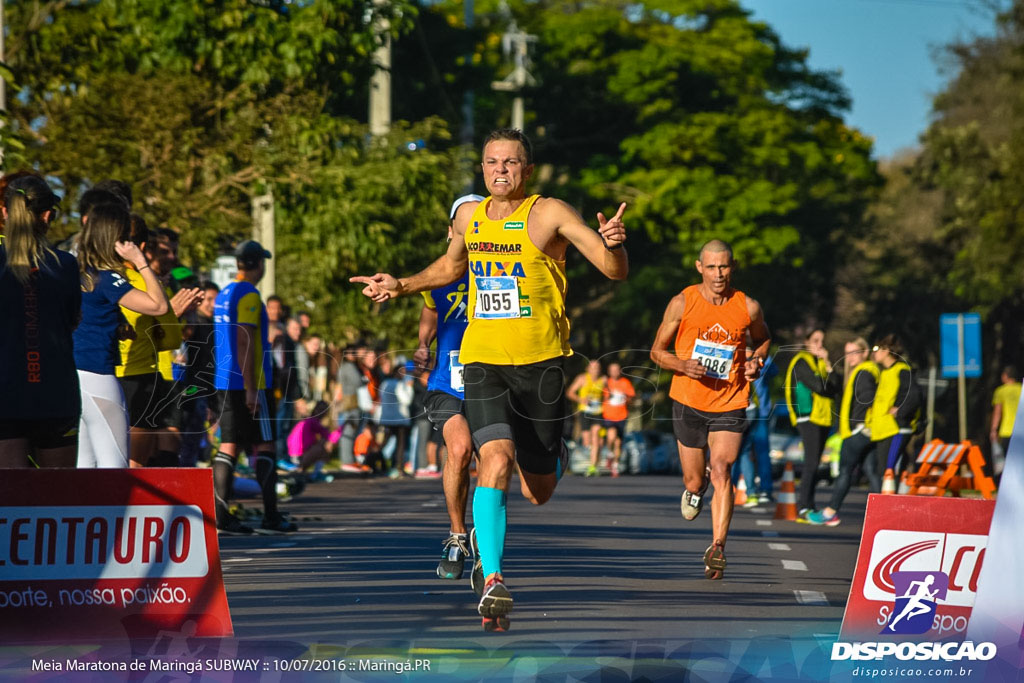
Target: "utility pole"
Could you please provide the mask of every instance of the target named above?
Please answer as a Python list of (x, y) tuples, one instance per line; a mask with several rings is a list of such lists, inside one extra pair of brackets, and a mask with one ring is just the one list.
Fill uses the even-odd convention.
[[(391, 39), (389, 31), (389, 22), (382, 19), (374, 19), (374, 30), (382, 39), (381, 45), (374, 51), (373, 58), (374, 71), (371, 78), (369, 96), (369, 125), (371, 135), (376, 136), (386, 135), (390, 131), (391, 117)], [(378, 8), (386, 5), (386, 0), (374, 0), (374, 7)]]
[(275, 230), (274, 198), (271, 190), (268, 186), (266, 194), (252, 197), (253, 238), (272, 254), (272, 258), (265, 262), (266, 270), (262, 281), (261, 292), (264, 298), (276, 293), (275, 265), (277, 261)]
[(503, 36), (503, 50), (507, 58), (511, 56), (514, 61), (514, 69), (504, 80), (492, 82), (493, 90), (517, 93), (513, 101), (511, 127), (523, 131), (525, 114), (522, 93), (523, 88), (528, 85), (533, 85), (537, 82), (528, 71), (529, 63), (529, 44), (535, 42), (537, 38), (520, 30), (513, 19), (510, 26)]

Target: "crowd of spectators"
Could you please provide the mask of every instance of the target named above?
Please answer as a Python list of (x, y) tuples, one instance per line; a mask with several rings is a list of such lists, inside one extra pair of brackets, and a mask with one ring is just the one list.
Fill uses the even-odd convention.
[[(214, 304), (222, 288), (213, 282), (201, 280), (178, 260), (178, 234), (170, 229), (151, 230), (133, 208), (131, 188), (121, 181), (106, 180), (84, 193), (77, 207), (81, 230), (59, 249), (46, 236), (61, 203), (43, 176), (23, 171), (0, 178), (2, 224), (0, 254), (0, 315), (7, 323), (0, 337), (0, 467), (192, 467), (212, 462), (219, 448), (218, 425), (221, 410), (214, 382), (216, 371)], [(266, 298), (267, 350), (273, 369), (267, 392), (273, 396), (274, 453), (277, 468), (314, 481), (330, 478), (323, 464), (336, 459), (342, 473), (393, 477), (440, 477), (444, 443), (427, 419), (424, 404), (429, 372), (399, 352), (363, 339), (341, 347), (310, 330), (312, 316), (274, 295)], [(870, 448), (878, 452), (864, 467), (874, 490), (885, 469), (907, 469), (906, 438), (920, 426), (920, 393), (892, 335), (871, 348), (861, 339), (849, 342), (843, 359), (857, 358), (867, 372), (853, 394), (844, 396), (844, 382), (855, 375), (854, 363), (842, 374), (831, 372), (822, 330), (814, 330), (790, 363), (785, 380), (786, 402), (805, 445), (800, 514), (811, 512), (819, 456), (835, 419), (846, 439), (860, 435), (861, 448), (845, 447), (842, 475), (865, 463)], [(567, 399), (578, 405), (579, 435), (590, 456), (587, 475), (597, 475), (600, 452), (608, 455), (606, 470), (617, 477), (629, 406), (635, 402), (635, 391), (618, 364), (592, 361), (567, 390)], [(771, 501), (767, 425), (771, 404), (766, 381), (755, 388), (751, 409), (756, 413), (751, 439), (755, 458), (740, 458), (749, 483), (762, 487), (751, 496)], [(1021, 388), (1016, 368), (1007, 368), (994, 401), (991, 442), (1005, 450)], [(866, 407), (877, 400), (875, 386), (892, 394), (869, 427)], [(841, 495), (824, 519), (833, 519)]]
[[(213, 308), (222, 288), (199, 278), (178, 260), (178, 234), (170, 229), (150, 230), (142, 216), (134, 213), (130, 186), (118, 181), (104, 181), (84, 193), (78, 205), (79, 229), (73, 238), (56, 246), (48, 235), (61, 200), (41, 175), (22, 171), (0, 179), (3, 226), (0, 232), (0, 313), (7, 324), (0, 336), (0, 382), (4, 387), (0, 401), (0, 467), (192, 467), (211, 463), (218, 452), (222, 393), (216, 388), (218, 327)], [(361, 341), (339, 348), (309, 330), (311, 315), (305, 311), (295, 312), (277, 295), (266, 299), (266, 351), (272, 366), (267, 394), (273, 407), (273, 447), (277, 470), (298, 471), (308, 479), (324, 479), (323, 462), (339, 457), (343, 472), (438, 478), (438, 438), (432, 436), (423, 406), (427, 372), (397, 354)]]

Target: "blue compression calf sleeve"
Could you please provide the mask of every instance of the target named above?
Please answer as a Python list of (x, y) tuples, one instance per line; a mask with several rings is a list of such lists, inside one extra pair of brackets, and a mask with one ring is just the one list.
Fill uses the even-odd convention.
[(499, 489), (477, 486), (473, 497), (473, 518), (476, 531), (478, 548), (483, 565), (484, 577), (501, 572), (501, 564), (506, 533), (506, 493)]

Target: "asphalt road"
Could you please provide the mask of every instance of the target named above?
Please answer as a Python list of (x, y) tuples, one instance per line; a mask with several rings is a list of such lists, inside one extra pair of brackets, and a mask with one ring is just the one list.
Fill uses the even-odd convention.
[[(774, 506), (736, 510), (727, 547), (728, 567), (723, 581), (704, 580), (702, 556), (711, 539), (709, 509), (689, 523), (679, 515), (680, 480), (673, 476), (586, 477), (565, 477), (549, 504), (535, 508), (519, 495), (517, 482), (509, 496), (509, 527), (504, 564), (505, 578), (516, 600), (509, 633), (484, 634), (468, 582), (469, 562), (462, 581), (441, 581), (433, 574), (448, 527), (440, 480), (343, 479), (314, 485), (282, 507), (300, 521), (300, 532), (284, 536), (221, 537), (221, 559), (236, 639), (275, 640), (344, 646), (355, 642), (412, 642), (442, 648), (461, 643), (533, 641), (578, 644), (609, 640), (624, 641), (694, 638), (834, 637), (838, 632), (856, 559), (866, 493), (855, 489), (847, 499), (840, 527), (827, 528), (774, 519)], [(827, 488), (818, 488), (819, 505), (827, 502)]]
[[(566, 477), (547, 505), (533, 508), (514, 489), (509, 499), (509, 529), (503, 570), (516, 601), (509, 633), (484, 633), (468, 579), (441, 581), (434, 574), (448, 526), (440, 480), (343, 479), (314, 485), (284, 506), (302, 526), (294, 535), (220, 537), (221, 562), (234, 629), (234, 638), (192, 638), (183, 630), (134, 639), (66, 645), (48, 644), (0, 648), (0, 680), (160, 683), (183, 681), (203, 683), (382, 681), (564, 681), (594, 683), (637, 681), (852, 681), (849, 662), (832, 662), (828, 653), (839, 629), (857, 553), (865, 492), (850, 493), (840, 527), (826, 528), (773, 519), (774, 508), (736, 509), (727, 548), (729, 564), (724, 581), (704, 580), (702, 556), (711, 539), (709, 511), (686, 523), (679, 513), (681, 482), (677, 476)], [(140, 670), (102, 673), (40, 670), (39, 664), (84, 662), (129, 663)], [(819, 503), (825, 504), (828, 490), (819, 489)]]

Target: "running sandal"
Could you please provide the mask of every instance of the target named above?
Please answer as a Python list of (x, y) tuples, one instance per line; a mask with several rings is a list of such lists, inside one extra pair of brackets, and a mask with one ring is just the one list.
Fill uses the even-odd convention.
[(500, 577), (494, 575), (486, 584), (478, 608), (478, 613), (483, 617), (482, 624), (485, 631), (506, 631), (510, 628), (508, 614), (513, 610), (513, 598)]
[(470, 531), (469, 540), (471, 553), (474, 559), (473, 567), (470, 578), (471, 586), (477, 597), (481, 597), (483, 593), (485, 585), (483, 570), (476, 535), (475, 527)]
[(702, 508), (704, 495), (708, 488), (710, 481), (710, 469), (706, 468), (703, 482), (700, 490), (696, 493), (692, 493), (688, 490), (684, 490), (681, 501), (681, 514), (687, 521), (691, 521), (698, 516)]
[(741, 506), (744, 508), (750, 508), (755, 507), (761, 504), (761, 500), (757, 494), (749, 494), (747, 501)]
[(705, 566), (704, 574), (706, 579), (713, 580), (721, 580), (724, 574), (724, 570), (727, 564), (724, 552), (724, 543), (720, 541), (715, 541), (712, 545), (707, 548), (703, 558)]
[(598, 468), (594, 465), (589, 465), (585, 473), (585, 477), (599, 476)]
[(458, 534), (452, 533), (444, 542), (444, 550), (436, 571), (438, 578), (456, 580), (460, 579), (463, 574), (465, 559), (469, 552), (466, 544), (467, 540), (466, 534)]
[(813, 525), (824, 525), (832, 527), (836, 526), (840, 524), (840, 519), (837, 513), (833, 513), (832, 515), (827, 515), (822, 511), (811, 511), (807, 513), (805, 518), (807, 522)]

